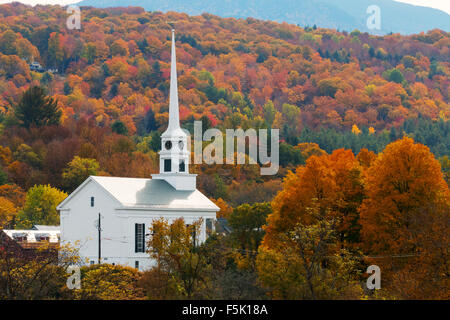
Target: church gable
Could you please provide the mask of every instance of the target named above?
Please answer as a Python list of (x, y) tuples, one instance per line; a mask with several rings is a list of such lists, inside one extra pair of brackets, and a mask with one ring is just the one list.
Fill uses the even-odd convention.
[(62, 202), (58, 205), (57, 209), (62, 211), (71, 209), (72, 207), (81, 208), (85, 207), (88, 208), (92, 208), (99, 207), (103, 201), (114, 204), (116, 206), (121, 206), (120, 202), (111, 194), (106, 190), (91, 176), (87, 179), (74, 191)]

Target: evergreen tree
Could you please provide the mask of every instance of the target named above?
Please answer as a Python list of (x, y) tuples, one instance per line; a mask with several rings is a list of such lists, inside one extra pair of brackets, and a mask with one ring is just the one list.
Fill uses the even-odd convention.
[(151, 139), (149, 145), (149, 146), (152, 150), (156, 152), (160, 150), (161, 148), (161, 136), (159, 132), (157, 131), (152, 131), (150, 135)]
[(33, 126), (38, 127), (57, 125), (60, 123), (62, 112), (58, 107), (57, 101), (50, 97), (46, 96), (44, 89), (38, 86), (34, 86), (26, 90), (15, 109), (15, 115), (23, 127), (28, 128)]
[(122, 121), (118, 120), (116, 120), (112, 125), (111, 127), (113, 132), (114, 132), (118, 134), (125, 135), (129, 132), (128, 131), (125, 125)]
[(72, 91), (73, 91), (68, 82), (66, 82), (65, 81), (63, 90), (65, 95), (68, 95), (72, 93)]

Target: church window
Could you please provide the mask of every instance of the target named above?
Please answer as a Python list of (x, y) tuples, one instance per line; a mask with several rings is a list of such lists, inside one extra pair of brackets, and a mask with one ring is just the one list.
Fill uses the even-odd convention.
[(167, 141), (166, 140), (165, 145), (166, 150), (170, 150), (172, 147), (172, 142), (171, 141)]
[(186, 168), (184, 160), (181, 160), (179, 164), (179, 172), (185, 172), (186, 170)]
[(138, 253), (144, 253), (145, 251), (145, 224), (137, 224), (139, 223), (135, 224), (135, 252)]
[(209, 218), (207, 218), (205, 222), (206, 226), (206, 233), (208, 236), (212, 234), (213, 230), (213, 219)]
[(165, 159), (164, 162), (164, 172), (171, 172), (172, 170), (172, 168), (171, 159)]
[(135, 261), (135, 268), (139, 270), (139, 261)]
[(94, 199), (95, 201), (94, 197), (91, 197), (90, 199), (90, 203), (91, 207), (94, 207)]

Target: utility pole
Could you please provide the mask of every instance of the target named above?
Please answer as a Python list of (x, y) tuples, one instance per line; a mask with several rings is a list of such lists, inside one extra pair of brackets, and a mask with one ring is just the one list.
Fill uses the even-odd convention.
[(101, 231), (101, 215), (99, 212), (98, 217), (98, 264), (102, 263), (101, 262)]

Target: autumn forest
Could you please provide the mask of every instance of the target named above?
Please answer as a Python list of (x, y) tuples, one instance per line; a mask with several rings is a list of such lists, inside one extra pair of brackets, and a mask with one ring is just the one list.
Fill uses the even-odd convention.
[[(276, 128), (280, 130), (280, 169), (275, 176), (261, 176), (258, 165), (194, 165), (198, 189), (220, 206), (219, 217), (226, 219), (232, 233), (212, 235), (202, 246), (193, 248), (188, 238), (192, 231), (181, 222), (170, 225), (160, 220), (152, 226), (158, 236), (149, 242), (149, 254), (159, 263), (157, 268), (144, 272), (121, 266), (97, 265), (83, 268), (83, 289), (72, 292), (64, 288), (64, 272), (50, 265), (52, 278), (32, 277), (34, 266), (26, 265), (34, 285), (24, 286), (16, 273), (17, 286), (11, 291), (0, 272), (0, 298), (81, 299), (449, 299), (449, 262), (450, 194), (448, 184), (450, 173), (450, 34), (437, 29), (422, 34), (374, 36), (355, 30), (350, 32), (258, 20), (223, 18), (208, 14), (193, 17), (182, 13), (147, 12), (137, 7), (97, 9), (83, 6), (80, 31), (66, 28), (67, 12), (60, 6), (28, 6), (16, 3), (0, 5), (0, 228), (29, 228), (35, 224), (59, 225), (58, 204), (90, 175), (148, 177), (159, 170), (160, 135), (168, 123), (171, 29), (173, 25), (177, 33), (177, 60), (181, 126), (193, 132), (194, 121), (202, 120), (204, 130), (214, 127), (220, 129)], [(366, 267), (375, 264), (383, 270), (382, 290), (371, 291), (365, 288)], [(170, 243), (163, 242), (174, 233), (180, 235)], [(31, 68), (34, 62), (41, 64), (41, 71)], [(0, 254), (0, 266), (7, 258), (4, 252)], [(103, 288), (98, 279), (110, 284)]]

